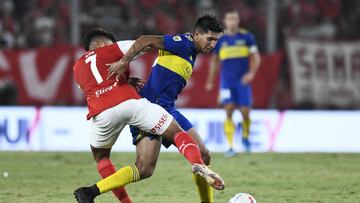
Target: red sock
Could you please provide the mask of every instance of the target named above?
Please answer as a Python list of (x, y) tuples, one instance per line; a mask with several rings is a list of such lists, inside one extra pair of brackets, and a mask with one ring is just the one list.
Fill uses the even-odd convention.
[[(116, 172), (116, 169), (112, 163), (108, 158), (103, 158), (97, 163), (97, 167), (98, 171), (102, 178), (105, 178), (111, 175)], [(119, 199), (121, 203), (132, 203), (132, 202), (126, 191), (127, 190), (123, 187), (122, 187), (120, 188), (119, 188), (112, 190), (113, 194)]]
[(199, 164), (205, 165), (202, 159), (200, 151), (198, 146), (196, 143), (188, 133), (184, 132), (178, 132), (174, 137), (174, 142), (181, 154), (183, 154), (186, 159), (192, 164), (198, 163)]

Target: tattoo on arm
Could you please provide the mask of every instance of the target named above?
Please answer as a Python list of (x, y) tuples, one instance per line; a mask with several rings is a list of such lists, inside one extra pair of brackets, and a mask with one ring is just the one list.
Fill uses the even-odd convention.
[(146, 36), (142, 38), (140, 38), (137, 40), (135, 42), (131, 47), (127, 53), (123, 58), (124, 61), (131, 62), (137, 56), (142, 52), (145, 52), (150, 50), (154, 48), (155, 49), (163, 49), (164, 47), (164, 40), (163, 36)]

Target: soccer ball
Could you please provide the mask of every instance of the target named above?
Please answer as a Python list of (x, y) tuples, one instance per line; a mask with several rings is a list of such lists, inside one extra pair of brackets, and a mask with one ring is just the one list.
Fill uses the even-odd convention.
[(229, 200), (229, 203), (256, 203), (256, 202), (255, 198), (251, 195), (247, 193), (239, 193), (237, 194)]

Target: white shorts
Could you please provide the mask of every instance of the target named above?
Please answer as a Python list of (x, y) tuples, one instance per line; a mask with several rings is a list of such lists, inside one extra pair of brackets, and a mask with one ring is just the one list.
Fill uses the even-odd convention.
[(127, 124), (135, 126), (144, 131), (154, 134), (161, 135), (169, 126), (173, 119), (172, 115), (171, 115), (164, 109), (160, 106), (152, 103), (150, 103), (147, 99), (144, 98), (140, 99), (133, 99), (125, 101), (113, 107), (108, 109), (93, 117), (91, 121), (92, 123), (92, 133), (90, 143), (93, 147), (98, 148), (110, 148), (113, 146), (122, 130)]

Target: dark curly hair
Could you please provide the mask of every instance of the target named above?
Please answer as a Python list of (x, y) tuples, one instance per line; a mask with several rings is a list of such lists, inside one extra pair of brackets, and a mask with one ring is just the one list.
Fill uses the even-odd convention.
[(223, 27), (220, 22), (215, 16), (207, 14), (205, 14), (197, 19), (197, 20), (194, 27), (194, 32), (197, 31), (202, 33), (206, 33), (210, 31), (217, 33), (219, 33), (223, 32)]
[(88, 51), (90, 48), (90, 44), (94, 38), (99, 37), (103, 37), (107, 38), (113, 42), (115, 42), (117, 41), (115, 35), (113, 33), (109, 32), (106, 31), (100, 28), (97, 28), (91, 31), (86, 34), (83, 40), (83, 46), (86, 51)]

